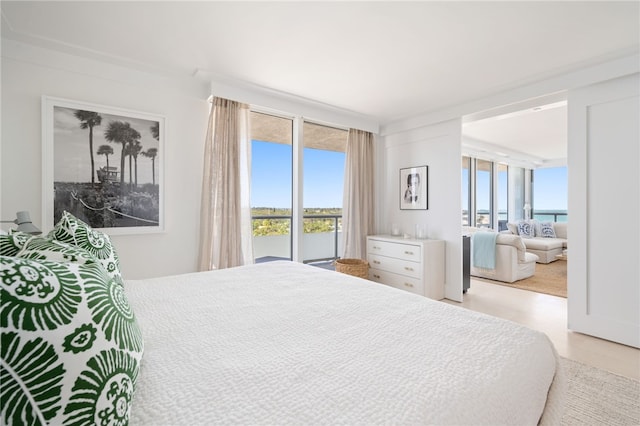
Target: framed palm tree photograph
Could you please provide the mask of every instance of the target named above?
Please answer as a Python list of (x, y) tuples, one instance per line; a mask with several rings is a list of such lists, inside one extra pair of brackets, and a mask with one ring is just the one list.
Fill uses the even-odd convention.
[(92, 227), (114, 235), (157, 232), (164, 232), (163, 175), (164, 138), (165, 118), (158, 115), (77, 101), (43, 96), (42, 103), (43, 131), (43, 227), (50, 230), (66, 210)]

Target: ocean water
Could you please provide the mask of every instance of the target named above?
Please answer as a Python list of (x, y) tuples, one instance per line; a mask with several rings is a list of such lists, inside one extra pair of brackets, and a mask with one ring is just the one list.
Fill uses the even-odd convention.
[[(568, 217), (567, 210), (537, 210), (533, 212), (533, 218), (539, 221), (564, 222), (568, 222)], [(499, 220), (507, 220), (507, 214), (504, 210), (499, 213)], [(488, 214), (488, 212), (485, 213)]]
[(534, 213), (533, 218), (540, 221), (546, 221), (565, 222), (569, 221), (568, 220), (567, 210), (550, 210), (552, 211), (536, 212)]

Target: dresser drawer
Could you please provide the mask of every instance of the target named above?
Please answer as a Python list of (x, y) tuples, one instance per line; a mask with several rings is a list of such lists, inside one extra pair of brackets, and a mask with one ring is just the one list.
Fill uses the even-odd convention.
[(369, 254), (367, 258), (371, 268), (373, 268), (385, 271), (418, 278), (422, 278), (422, 267), (420, 263), (396, 258), (383, 256), (381, 255)]
[(421, 279), (406, 276), (393, 273), (386, 271), (370, 268), (369, 271), (369, 279), (376, 282), (392, 286), (399, 289), (408, 291), (419, 295), (424, 296), (424, 290), (423, 283)]
[(421, 262), (421, 247), (418, 245), (403, 243), (396, 243), (372, 239), (368, 239), (367, 244), (367, 253), (369, 254), (390, 257), (417, 262)]

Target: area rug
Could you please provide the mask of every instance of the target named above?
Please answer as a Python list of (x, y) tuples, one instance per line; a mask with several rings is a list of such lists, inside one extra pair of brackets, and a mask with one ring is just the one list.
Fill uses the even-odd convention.
[(640, 382), (571, 360), (562, 357), (562, 362), (567, 380), (567, 392), (566, 405), (561, 424), (565, 426), (616, 425), (623, 426), (640, 425)]
[(478, 280), (489, 283), (495, 284), (548, 294), (561, 297), (567, 297), (567, 262), (559, 260), (548, 264), (536, 264), (536, 268), (534, 276), (526, 279), (517, 281), (513, 283), (508, 283), (477, 277), (471, 277), (475, 280)]

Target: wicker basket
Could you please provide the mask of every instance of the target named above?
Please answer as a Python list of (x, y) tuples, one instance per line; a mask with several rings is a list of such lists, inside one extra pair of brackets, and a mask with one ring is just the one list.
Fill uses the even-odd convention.
[(335, 271), (366, 279), (368, 279), (368, 270), (369, 266), (368, 262), (360, 259), (345, 259), (339, 259), (335, 261)]

